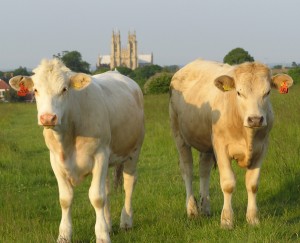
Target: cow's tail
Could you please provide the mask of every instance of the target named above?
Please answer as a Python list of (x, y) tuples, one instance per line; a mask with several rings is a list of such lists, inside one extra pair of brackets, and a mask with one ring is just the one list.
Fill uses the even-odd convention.
[(124, 164), (122, 163), (118, 164), (116, 164), (114, 170), (114, 190), (117, 191), (122, 190), (123, 174)]

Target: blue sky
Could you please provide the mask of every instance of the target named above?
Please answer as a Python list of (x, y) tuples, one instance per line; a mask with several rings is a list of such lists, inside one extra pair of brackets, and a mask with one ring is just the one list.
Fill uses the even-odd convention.
[(1, 13), (0, 70), (13, 69), (21, 66), (29, 68), (35, 68), (43, 58), (52, 58), (52, 55), (67, 50), (78, 50), (82, 55), (83, 59), (94, 66), (99, 54), (109, 54), (111, 35), (114, 29), (120, 30), (123, 45), (127, 44), (127, 34), (129, 30), (136, 30), (138, 46), (138, 53), (154, 53), (154, 64), (165, 65), (183, 65), (197, 58), (201, 58), (218, 61), (222, 61), (224, 56), (233, 48), (241, 47), (248, 51), (255, 59), (265, 63), (283, 63), (300, 62), (300, 0), (194, 0), (116, 0), (112, 1), (88, 0), (3, 0), (0, 4)]

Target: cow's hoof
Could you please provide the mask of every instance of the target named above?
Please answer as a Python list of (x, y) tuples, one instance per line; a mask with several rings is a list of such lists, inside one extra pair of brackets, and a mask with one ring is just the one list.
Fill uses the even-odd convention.
[(230, 230), (233, 229), (233, 223), (228, 221), (222, 220), (221, 223), (221, 228), (226, 230)]
[(257, 217), (251, 218), (247, 217), (247, 221), (249, 225), (256, 226), (258, 226), (260, 223), (259, 219)]
[(129, 215), (126, 211), (124, 207), (121, 214), (120, 224), (120, 228), (124, 230), (130, 230), (132, 228), (133, 224), (133, 222), (132, 215)]
[(200, 211), (201, 215), (209, 217), (207, 216), (211, 216), (210, 205), (210, 203), (209, 198), (200, 198)]
[(71, 239), (63, 236), (59, 236), (57, 240), (57, 243), (71, 243)]
[(109, 240), (102, 239), (98, 239), (97, 238), (96, 243), (111, 243), (111, 241)]
[(199, 213), (198, 206), (197, 207), (197, 202), (194, 196), (191, 196), (188, 201), (187, 206), (187, 214), (189, 218), (193, 218), (198, 217)]
[(233, 214), (232, 210), (224, 210), (223, 208), (221, 216), (221, 228), (226, 229), (233, 229)]

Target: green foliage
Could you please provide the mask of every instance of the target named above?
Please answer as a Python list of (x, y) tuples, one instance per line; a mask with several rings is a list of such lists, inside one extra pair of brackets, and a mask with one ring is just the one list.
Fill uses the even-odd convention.
[(110, 70), (110, 68), (106, 67), (101, 67), (99, 68), (92, 73), (93, 75), (100, 74), (106, 72)]
[(177, 72), (180, 68), (178, 65), (170, 65), (168, 66), (164, 66), (162, 71), (164, 72), (168, 72), (173, 73)]
[(116, 70), (122, 74), (126, 76), (130, 76), (134, 71), (131, 69), (126, 67), (120, 66), (121, 67), (117, 67)]
[[(184, 183), (181, 176), (178, 164), (178, 154), (170, 130), (168, 110), (168, 95), (146, 95), (144, 101), (146, 134), (142, 149), (138, 166), (138, 178), (133, 196), (133, 210), (134, 214), (133, 229), (129, 231), (123, 231), (119, 229), (120, 214), (124, 203), (124, 193), (115, 193), (112, 189), (110, 195), (112, 225), (111, 242), (137, 242), (142, 243), (165, 242), (184, 242), (188, 243), (201, 242), (300, 242), (300, 196), (300, 125), (299, 100), (300, 84), (292, 87), (287, 95), (281, 95), (275, 89), (271, 94), (275, 118), (274, 126), (270, 134), (270, 141), (262, 169), (257, 200), (261, 222), (258, 227), (251, 227), (246, 222), (245, 216), (247, 201), (247, 195), (244, 183), (245, 170), (233, 165), (237, 181), (237, 185), (232, 197), (235, 220), (235, 227), (231, 230), (220, 229), (220, 217), (223, 201), (223, 195), (219, 185), (219, 169), (212, 170), (210, 184), (210, 199), (212, 206), (212, 216), (188, 219), (186, 215)], [(37, 126), (36, 106), (32, 104), (10, 104), (0, 104), (0, 218), (0, 242), (55, 242), (57, 236), (61, 213), (58, 196), (57, 183), (49, 161), (49, 152), (44, 142), (41, 128)], [(84, 182), (75, 188), (72, 210), (73, 226), (73, 242), (95, 242), (94, 230), (95, 213), (87, 196), (91, 179), (89, 175)], [(193, 151), (194, 164), (193, 171), (193, 187), (196, 197), (199, 198), (198, 153)]]
[(140, 86), (142, 88), (147, 80), (148, 79), (155, 74), (162, 71), (162, 67), (158, 65), (147, 65), (145, 66), (136, 68), (129, 76), (131, 78), (137, 82)]
[(163, 72), (161, 73), (157, 73), (151, 77), (147, 80), (144, 86), (144, 93), (147, 94), (156, 94), (167, 93), (169, 90), (170, 83), (173, 75), (172, 73)]
[(300, 67), (295, 67), (293, 68), (288, 70), (288, 75), (289, 75), (293, 78), (294, 82), (294, 84), (300, 83)]
[(31, 72), (27, 71), (27, 68), (25, 67), (20, 66), (19, 68), (13, 71), (14, 76), (21, 75), (27, 76), (31, 76), (32, 74)]
[(254, 61), (254, 58), (246, 51), (242, 48), (236, 48), (232, 50), (224, 57), (223, 62), (232, 65), (238, 64), (246, 62), (250, 62)]
[(294, 67), (298, 67), (299, 65), (295, 62), (293, 61), (291, 66)]
[(53, 55), (53, 56), (62, 60), (66, 66), (72, 70), (72, 71), (77, 72), (90, 73), (90, 64), (85, 61), (82, 60), (82, 58), (81, 53), (80, 53), (77, 51), (65, 51), (61, 54)]
[(275, 69), (282, 69), (284, 67), (281, 65), (276, 65), (272, 68)]

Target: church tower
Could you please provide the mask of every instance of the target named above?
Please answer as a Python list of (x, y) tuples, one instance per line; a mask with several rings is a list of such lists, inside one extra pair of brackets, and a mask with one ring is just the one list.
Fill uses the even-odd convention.
[(111, 55), (110, 60), (111, 58), (110, 64), (110, 68), (113, 69), (121, 65), (121, 44), (120, 31), (116, 32), (115, 34), (114, 30), (112, 34), (111, 47)]
[(134, 33), (132, 33), (128, 32), (128, 45), (127, 49), (129, 53), (128, 62), (130, 68), (134, 70), (135, 69), (138, 67), (138, 63), (137, 46), (136, 33), (134, 30)]

